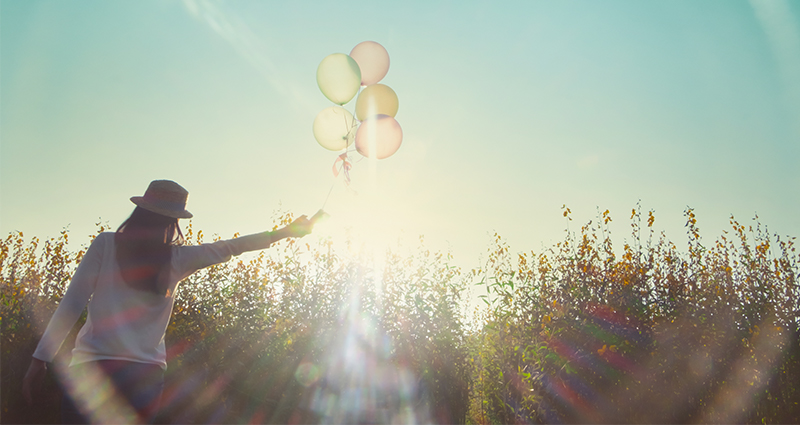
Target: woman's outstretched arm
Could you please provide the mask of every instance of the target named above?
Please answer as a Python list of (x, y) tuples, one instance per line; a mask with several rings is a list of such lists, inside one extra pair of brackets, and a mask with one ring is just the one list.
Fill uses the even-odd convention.
[(295, 220), (290, 224), (282, 228), (269, 232), (265, 232), (239, 237), (234, 242), (241, 251), (240, 253), (264, 249), (268, 248), (272, 244), (286, 238), (293, 237), (302, 237), (311, 233), (314, 223), (304, 215)]
[(268, 231), (202, 245), (182, 247), (173, 254), (178, 256), (173, 260), (176, 262), (177, 270), (176, 282), (184, 279), (196, 271), (212, 265), (227, 262), (234, 256), (247, 252), (260, 250), (268, 248), (274, 243), (289, 237), (301, 237), (311, 233), (315, 223), (315, 219), (308, 219), (305, 215), (298, 218), (288, 225), (274, 231)]

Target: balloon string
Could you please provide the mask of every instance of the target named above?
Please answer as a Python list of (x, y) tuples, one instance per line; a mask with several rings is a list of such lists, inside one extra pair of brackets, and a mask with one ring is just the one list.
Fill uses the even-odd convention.
[[(344, 118), (345, 122), (345, 126), (349, 126), (348, 131), (345, 137), (345, 156), (356, 149), (355, 148), (346, 143), (349, 141), (351, 134), (356, 128), (356, 123), (357, 119), (354, 113), (353, 115), (353, 121), (348, 123), (346, 114), (343, 118)], [(336, 182), (335, 180), (331, 186), (326, 196), (321, 209), (325, 210), (324, 209), (329, 199)], [(347, 165), (345, 160), (343, 160), (341, 166), (341, 171), (346, 171), (345, 168)], [(359, 85), (359, 86), (356, 96), (357, 98), (363, 88), (363, 87)], [(345, 175), (346, 181), (350, 179)], [(336, 173), (335, 177), (338, 177), (338, 173)], [(343, 110), (345, 105), (342, 105)]]
[[(352, 134), (356, 129), (357, 127), (356, 122), (358, 121), (357, 114), (357, 110), (354, 109), (352, 116), (353, 116), (353, 120), (349, 123), (347, 123), (347, 115), (344, 116), (345, 121), (345, 125), (349, 127), (347, 132), (346, 139), (345, 153), (350, 153), (353, 149), (348, 142), (351, 136), (356, 137)], [(356, 100), (363, 88), (360, 84), (356, 94)]]
[(324, 210), (329, 198), (335, 184), (335, 181), (331, 186), (327, 195), (325, 199), (321, 208), (319, 209)]

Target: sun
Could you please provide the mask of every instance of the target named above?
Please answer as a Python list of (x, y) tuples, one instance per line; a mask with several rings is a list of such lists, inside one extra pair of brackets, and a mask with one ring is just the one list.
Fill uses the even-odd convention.
[(315, 233), (321, 238), (329, 238), (341, 249), (347, 250), (352, 254), (371, 253), (380, 258), (389, 249), (396, 248), (404, 235), (402, 214), (393, 209), (391, 203), (383, 196), (364, 194), (350, 194), (341, 202), (331, 203), (330, 208), (325, 208), (329, 215), (315, 227)]

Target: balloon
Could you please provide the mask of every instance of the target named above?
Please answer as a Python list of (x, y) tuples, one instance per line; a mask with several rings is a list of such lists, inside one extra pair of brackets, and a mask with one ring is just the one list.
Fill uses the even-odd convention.
[(390, 62), (388, 53), (384, 47), (378, 43), (373, 41), (365, 41), (355, 46), (349, 55), (358, 63), (361, 70), (361, 85), (366, 86), (377, 83), (387, 74)]
[(321, 146), (327, 149), (335, 151), (344, 149), (348, 146), (353, 143), (355, 135), (355, 127), (356, 123), (352, 114), (344, 108), (340, 106), (334, 106), (323, 109), (316, 117), (313, 124), (313, 132), (315, 138)]
[(373, 84), (362, 90), (357, 99), (356, 104), (356, 116), (361, 121), (369, 117), (381, 114), (393, 117), (396, 116), (399, 107), (397, 95), (390, 87), (382, 84)]
[(323, 94), (335, 104), (342, 105), (350, 101), (357, 93), (360, 85), (361, 77), (361, 73), (358, 65), (354, 59), (349, 56), (342, 53), (334, 53), (324, 58), (321, 62), (318, 67), (316, 76), (318, 85)]
[(377, 159), (384, 159), (394, 154), (399, 148), (402, 141), (402, 130), (399, 124), (393, 117), (386, 115), (378, 115), (373, 117), (368, 118), (362, 122), (356, 134), (355, 145), (358, 152), (365, 157), (373, 157)]

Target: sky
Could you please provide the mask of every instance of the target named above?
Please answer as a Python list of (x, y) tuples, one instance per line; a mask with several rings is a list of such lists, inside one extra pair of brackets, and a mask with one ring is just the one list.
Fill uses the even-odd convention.
[[(655, 210), (657, 228), (680, 246), (685, 246), (684, 209), (694, 208), (704, 240), (710, 243), (727, 228), (730, 215), (747, 224), (756, 214), (773, 234), (800, 236), (800, 77), (800, 3), (785, 0), (621, 1), (504, 1), (310, 2), (179, 0), (102, 1), (98, 0), (1, 0), (0, 5), (0, 236), (19, 230), (28, 236), (51, 237), (68, 227), (73, 241), (87, 242), (99, 221), (117, 227), (133, 210), (128, 197), (142, 195), (151, 179), (173, 179), (188, 189), (194, 228), (225, 237), (268, 230), (279, 210), (311, 215), (323, 206), (332, 215), (310, 238), (362, 237), (378, 244), (399, 239), (412, 246), (421, 234), (430, 248), (452, 252), (455, 264), (467, 269), (480, 266), (495, 232), (504, 237), (513, 252), (541, 251), (564, 238), (563, 204), (572, 210), (571, 231), (610, 209), (613, 239), (619, 247), (628, 236), (630, 212), (640, 201), (643, 211)], [(395, 155), (379, 161), (355, 161), (349, 185), (330, 171), (337, 155), (316, 143), (310, 127), (318, 111), (333, 105), (320, 92), (315, 79), (318, 63), (330, 53), (346, 53), (367, 39), (384, 45), (392, 62), (383, 81), (398, 94), (403, 143)]]

